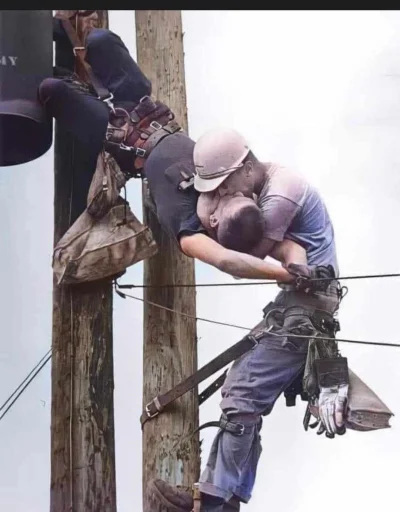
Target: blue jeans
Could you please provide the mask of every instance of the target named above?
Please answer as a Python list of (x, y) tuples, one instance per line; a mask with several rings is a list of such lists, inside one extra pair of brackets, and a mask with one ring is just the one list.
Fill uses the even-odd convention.
[[(233, 363), (221, 391), (222, 395), (221, 408), (223, 417), (234, 423), (240, 423), (245, 427), (242, 435), (234, 434), (221, 428), (215, 437), (207, 463), (200, 479), (200, 492), (223, 498), (227, 502), (235, 495), (240, 501), (247, 503), (250, 498), (255, 481), (258, 462), (262, 449), (260, 439), (260, 433), (263, 417), (271, 412), (277, 399), (290, 384), (303, 373), (308, 350), (308, 339), (295, 338), (291, 336), (292, 330), (304, 327), (304, 333), (313, 329), (310, 318), (301, 315), (288, 319), (281, 328), (271, 331), (283, 336), (278, 337), (266, 332), (256, 346)], [(304, 305), (307, 300), (303, 293), (295, 292), (281, 292), (274, 301), (274, 306), (300, 305), (310, 310), (319, 309), (332, 313), (337, 309), (339, 302), (336, 283), (330, 286), (326, 294), (318, 294), (313, 305)], [(258, 331), (263, 322), (253, 329)]]
[[(108, 106), (93, 94), (75, 85), (71, 81), (55, 78), (47, 78), (39, 86), (39, 98), (49, 115), (55, 118), (62, 127), (73, 136), (77, 144), (82, 146), (91, 164), (85, 169), (85, 173), (77, 177), (77, 184), (81, 198), (80, 211), (84, 210), (86, 206), (86, 197), (95, 168), (98, 155), (102, 149), (109, 116)], [(102, 83), (114, 96), (114, 103), (128, 108), (133, 108), (143, 96), (151, 94), (151, 82), (147, 79), (131, 56), (119, 36), (106, 29), (93, 29), (88, 35), (86, 45), (87, 50), (86, 60), (90, 65), (94, 73)], [(62, 28), (56, 24), (56, 38), (58, 42), (63, 35), (67, 37)]]

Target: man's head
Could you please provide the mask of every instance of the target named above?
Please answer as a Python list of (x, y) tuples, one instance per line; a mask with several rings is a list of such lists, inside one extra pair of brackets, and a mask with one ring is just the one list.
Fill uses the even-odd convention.
[(226, 248), (245, 253), (251, 253), (255, 246), (262, 240), (265, 227), (265, 222), (261, 211), (253, 200), (244, 196), (240, 192), (233, 195), (226, 195), (222, 197), (217, 194), (213, 194), (213, 199), (206, 196), (210, 194), (201, 194), (198, 203), (197, 212), (202, 223), (210, 235)]
[(254, 171), (257, 161), (251, 152), (248, 144), (242, 135), (234, 130), (219, 128), (206, 133), (196, 142), (194, 150), (194, 162), (196, 170), (194, 185), (197, 190), (202, 193), (212, 192), (218, 189), (221, 196), (233, 194), (239, 192), (248, 197), (252, 197), (255, 183)]

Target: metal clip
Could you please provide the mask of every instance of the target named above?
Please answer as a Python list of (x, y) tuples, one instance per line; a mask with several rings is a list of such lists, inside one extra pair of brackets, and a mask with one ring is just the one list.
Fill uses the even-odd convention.
[(73, 51), (75, 57), (77, 56), (76, 51), (78, 50), (83, 51), (87, 48), (83, 47), (75, 47), (74, 46)]
[[(115, 109), (113, 104), (112, 101), (114, 98), (113, 94), (111, 92), (110, 95), (106, 98), (102, 100), (103, 102), (107, 104), (108, 108), (115, 114)], [(99, 99), (101, 99), (100, 96)]]
[(123, 150), (128, 151), (132, 151), (135, 149), (131, 146), (127, 146), (123, 143), (121, 142), (119, 145), (119, 147)]
[(162, 127), (162, 125), (156, 121), (152, 121), (149, 126), (155, 129), (156, 130), (160, 130)]

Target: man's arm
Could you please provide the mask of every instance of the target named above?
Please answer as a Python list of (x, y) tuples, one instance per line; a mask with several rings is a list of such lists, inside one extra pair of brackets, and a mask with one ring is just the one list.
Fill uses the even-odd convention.
[(183, 236), (180, 241), (180, 245), (182, 250), (187, 256), (198, 259), (217, 268), (222, 271), (236, 277), (251, 279), (266, 279), (275, 280), (279, 282), (292, 282), (294, 279), (293, 275), (289, 274), (283, 267), (266, 262), (256, 257), (227, 249), (222, 246), (218, 243), (202, 233), (198, 233), (190, 236)]
[(277, 260), (286, 265), (288, 265), (292, 263), (302, 265), (307, 265), (307, 257), (306, 250), (300, 245), (292, 240), (284, 239), (283, 241), (275, 244), (269, 256)]

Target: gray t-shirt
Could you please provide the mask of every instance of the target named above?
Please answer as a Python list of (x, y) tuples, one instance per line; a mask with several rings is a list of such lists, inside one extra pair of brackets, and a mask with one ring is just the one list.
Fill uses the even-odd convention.
[(265, 236), (278, 242), (282, 241), (284, 238), (293, 240), (306, 249), (308, 264), (332, 265), (338, 275), (338, 267), (333, 227), (326, 207), (317, 190), (311, 186), (302, 178), (284, 167), (268, 162), (268, 178), (258, 197), (257, 203), (263, 212), (266, 222), (266, 229)]

